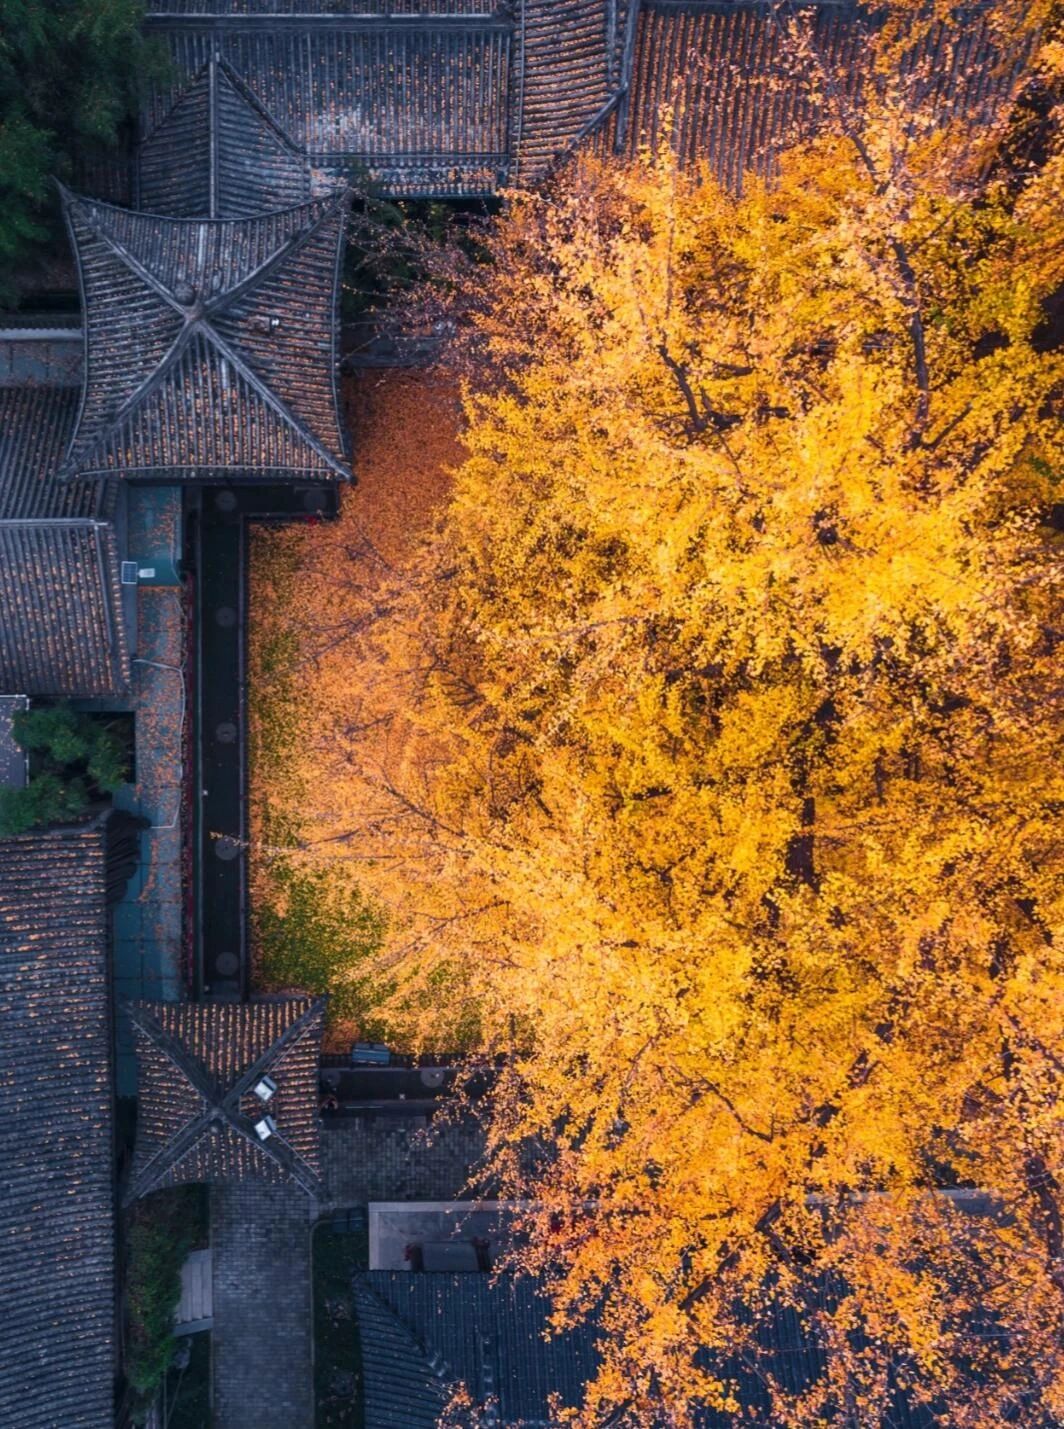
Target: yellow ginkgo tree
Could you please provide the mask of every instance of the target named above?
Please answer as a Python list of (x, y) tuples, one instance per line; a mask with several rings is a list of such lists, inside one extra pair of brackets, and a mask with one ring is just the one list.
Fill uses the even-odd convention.
[[(366, 590), (341, 578), (331, 607), (346, 633), (321, 658), (320, 781), (305, 856), (351, 856), (391, 920), (382, 974), (395, 988), (392, 1013), (411, 1038), (445, 1043), (458, 1023), (503, 1062), (488, 1129), (494, 1168), (505, 1189), (535, 1203), (522, 1261), (553, 1280), (559, 1320), (595, 1316), (603, 1358), (579, 1422), (685, 1426), (700, 1403), (748, 1423), (881, 1425), (899, 1394), (958, 1429), (1064, 1420), (1064, 980), (1061, 962), (1060, 560), (1051, 518), (1061, 501), (1063, 357), (1054, 343), (1051, 300), (1064, 278), (1052, 45), (1032, 43), (1030, 64), (1046, 67), (1032, 159), (1004, 162), (1016, 133), (1003, 123), (976, 134), (927, 121), (887, 83), (734, 195), (659, 153), (630, 168), (576, 163), (547, 194), (512, 198), (469, 294), (465, 450), (449, 502), (417, 555)], [(818, 1376), (795, 1382), (766, 1350), (781, 1316), (795, 1312), (824, 1362)]]

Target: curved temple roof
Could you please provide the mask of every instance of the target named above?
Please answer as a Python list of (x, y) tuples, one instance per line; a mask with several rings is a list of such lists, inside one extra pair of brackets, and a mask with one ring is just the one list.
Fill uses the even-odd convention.
[(139, 206), (151, 212), (188, 217), (236, 218), (307, 201), (311, 197), (310, 168), (305, 153), (288, 138), (226, 61), (213, 56), (153, 130), (142, 139), (139, 152)]
[[(137, 1141), (128, 1202), (164, 1186), (199, 1181), (255, 1179), (277, 1182), (293, 1180), (311, 1195), (319, 1190), (318, 1065), (326, 999), (266, 999), (249, 1003), (136, 1003), (128, 1005), (135, 1032), (140, 1084)], [(255, 1084), (268, 1073), (277, 1086), (266, 1107), (254, 1093)], [(263, 1141), (257, 1136), (254, 1123), (267, 1113), (275, 1120), (276, 1132)]]
[[(172, 80), (151, 95), (145, 122), (150, 136), (178, 114), (210, 57), (222, 56), (289, 144), (306, 153), (315, 174), (348, 175), (356, 184), (370, 179), (391, 195), (474, 196), (494, 193), (507, 184), (535, 184), (588, 139), (602, 152), (629, 155), (668, 140), (686, 161), (706, 160), (728, 186), (740, 187), (745, 171), (772, 172), (780, 152), (822, 120), (816, 89), (781, 36), (795, 22), (808, 32), (808, 44), (847, 95), (871, 78), (869, 32), (877, 7), (860, 0), (796, 0), (788, 6), (761, 0), (344, 0), (152, 0), (147, 23), (170, 51)], [(988, 101), (1009, 92), (1013, 60), (987, 30), (980, 5), (959, 6), (907, 60), (908, 72), (926, 71), (926, 89), (943, 118), (981, 119)]]
[(86, 327), (85, 387), (76, 427), (63, 469), (64, 477), (115, 476), (159, 479), (350, 479), (335, 390), (339, 268), (349, 193), (343, 188), (320, 200), (240, 219), (182, 219), (132, 212), (63, 192), (68, 227), (77, 254)]

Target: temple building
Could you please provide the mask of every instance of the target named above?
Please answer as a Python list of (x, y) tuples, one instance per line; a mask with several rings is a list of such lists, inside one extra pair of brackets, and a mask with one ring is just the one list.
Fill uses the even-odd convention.
[(318, 1070), (326, 999), (302, 999), (263, 999), (245, 1003), (137, 1003), (128, 1008), (135, 1030), (139, 1075), (139, 1111), (135, 1153), (127, 1200), (131, 1201), (160, 1188), (185, 1183), (253, 1179), (276, 1183), (291, 1180), (312, 1196), (320, 1191)]
[[(624, 156), (666, 140), (688, 161), (705, 160), (727, 184), (738, 185), (747, 170), (770, 171), (781, 149), (817, 122), (807, 70), (787, 55), (786, 29), (795, 19), (810, 28), (818, 88), (826, 75), (848, 100), (871, 79), (869, 35), (873, 10), (855, 0), (810, 0), (791, 9), (753, 0), (396, 0), (197, 0), (156, 0), (147, 23), (166, 47), (172, 70), (146, 104), (135, 181), (140, 206), (173, 201), (189, 163), (177, 151), (193, 115), (217, 114), (210, 127), (217, 155), (239, 135), (271, 185), (297, 183), (302, 155), (315, 189), (343, 180), (395, 197), (486, 198), (509, 186), (534, 186), (581, 146)], [(1014, 66), (997, 53), (976, 6), (937, 31), (909, 64), (914, 75), (927, 66), (926, 92), (945, 116), (976, 116), (1001, 85), (1009, 85)]]
[(182, 219), (137, 213), (66, 194), (64, 202), (81, 281), (85, 329), (85, 379), (78, 418), (62, 471), (66, 479), (141, 478), (169, 482), (246, 479), (263, 481), (349, 479), (336, 395), (336, 312), (347, 193), (341, 189), (326, 199), (237, 219)]

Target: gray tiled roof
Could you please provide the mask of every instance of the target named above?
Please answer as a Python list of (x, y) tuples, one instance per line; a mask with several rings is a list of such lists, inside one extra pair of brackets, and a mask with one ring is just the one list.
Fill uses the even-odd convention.
[(514, 124), (518, 159), (517, 176), (523, 183), (533, 183), (547, 172), (555, 159), (572, 147), (618, 95), (623, 46), (631, 0), (528, 0), (522, 9), (521, 34), (523, 46)]
[(81, 390), (76, 386), (23, 385), (0, 387), (0, 520), (16, 519), (97, 518), (104, 515), (105, 496), (99, 483), (60, 482), (55, 479), (74, 428)]
[(368, 177), (393, 194), (467, 195), (491, 192), (505, 180), (509, 148), (510, 90), (514, 22), (492, 7), (461, 3), (435, 7), (428, 17), (400, 5), (389, 15), (382, 4), (367, 4), (359, 15), (339, 13), (324, 4), (291, 6), (218, 0), (213, 6), (182, 4), (180, 14), (161, 13), (149, 18), (149, 30), (165, 38), (176, 81), (152, 95), (142, 126), (151, 134), (215, 54), (229, 64), (280, 132), (323, 174)]
[[(164, 1186), (198, 1181), (258, 1179), (277, 1183), (292, 1179), (312, 1193), (318, 1193), (320, 1172), (318, 1067), (326, 999), (265, 999), (249, 1003), (134, 1003), (128, 1006), (136, 1037), (140, 1110), (129, 1200)], [(268, 1108), (279, 1133), (262, 1143), (253, 1129), (264, 1108), (251, 1089), (264, 1073), (278, 1085)]]
[[(770, 170), (780, 149), (817, 120), (806, 82), (797, 76), (780, 37), (788, 18), (762, 0), (517, 0), (360, 0), (355, 14), (322, 0), (158, 0), (149, 25), (166, 40), (177, 79), (150, 100), (144, 127), (152, 135), (167, 115), (196, 102), (196, 77), (216, 53), (229, 64), (279, 131), (323, 175), (370, 178), (391, 194), (469, 195), (494, 192), (505, 183), (536, 183), (561, 156), (588, 140), (606, 152), (631, 153), (662, 138), (667, 112), (673, 112), (671, 138), (685, 159), (706, 159), (726, 184), (737, 186), (746, 170)], [(930, 87), (947, 112), (978, 116), (990, 92), (1009, 80), (1010, 64), (998, 65), (977, 6), (961, 11), (925, 47)], [(872, 8), (851, 0), (802, 0), (792, 8), (810, 19), (818, 51), (845, 91), (870, 73), (867, 17)], [(274, 159), (259, 160), (265, 178)]]
[[(789, 18), (753, 0), (642, 0), (624, 66), (630, 78), (629, 92), (603, 126), (596, 144), (605, 151), (633, 155), (641, 145), (661, 142), (668, 121), (672, 126), (669, 139), (685, 161), (705, 160), (725, 185), (738, 188), (745, 171), (771, 172), (781, 150), (815, 127), (818, 115), (809, 98), (809, 77), (783, 38)], [(942, 116), (980, 122), (989, 99), (1011, 84), (1019, 53), (1005, 58), (995, 45), (980, 6), (957, 10), (949, 27), (939, 26), (909, 58), (907, 69)], [(811, 26), (812, 41), (824, 70), (843, 94), (852, 96), (871, 76), (870, 9), (854, 0), (810, 0), (794, 7)]]
[(556, 1394), (564, 1407), (580, 1404), (583, 1387), (596, 1368), (593, 1329), (574, 1330), (544, 1339), (550, 1308), (547, 1299), (532, 1279), (496, 1280), (485, 1274), (448, 1274), (401, 1271), (367, 1271), (354, 1276), (354, 1291), (363, 1355), (366, 1429), (434, 1429), (441, 1409), (455, 1385), (464, 1386), (477, 1404), (496, 1395), (499, 1427), (550, 1424), (549, 1399)]
[(350, 0), (264, 0), (151, 0), (147, 7), (149, 15), (166, 17), (209, 17), (214, 18), (260, 16), (323, 16), (334, 19), (342, 17), (344, 5), (361, 16), (489, 15), (497, 8), (493, 0), (357, 0), (357, 4)]
[(281, 131), (229, 65), (212, 57), (151, 132), (143, 137), (139, 150), (139, 207), (149, 212), (179, 216), (235, 218), (303, 203), (311, 197), (309, 164), (303, 152)]
[(60, 482), (56, 474), (73, 428), (79, 392), (68, 387), (0, 387), (0, 694), (105, 696), (123, 691), (129, 683), (129, 658), (121, 616), (117, 550), (113, 530), (107, 519), (113, 507), (113, 491), (105, 482)]
[(0, 839), (0, 1339), (0, 1423), (20, 1429), (102, 1429), (113, 1424), (115, 1296), (110, 1008), (105, 893), (105, 833), (99, 825)]
[[(441, 1409), (457, 1386), (463, 1386), (476, 1406), (495, 1396), (500, 1429), (556, 1424), (547, 1411), (552, 1394), (566, 1407), (580, 1404), (583, 1388), (597, 1368), (595, 1341), (601, 1331), (593, 1318), (581, 1327), (545, 1339), (551, 1309), (547, 1298), (530, 1278), (512, 1280), (474, 1273), (458, 1274), (406, 1271), (371, 1271), (355, 1274), (353, 1288), (363, 1360), (366, 1429), (434, 1429)], [(743, 1422), (767, 1427), (774, 1423), (769, 1377), (795, 1396), (807, 1390), (825, 1371), (826, 1357), (815, 1328), (815, 1312), (836, 1302), (825, 1279), (811, 1287), (805, 1314), (771, 1296), (761, 1308), (752, 1343), (740, 1354), (704, 1354), (704, 1369), (723, 1380), (743, 1406)], [(930, 1429), (935, 1415), (894, 1390), (887, 1421), (892, 1429)], [(694, 1419), (699, 1429), (731, 1429), (737, 1418), (728, 1412), (702, 1407)], [(827, 1421), (843, 1429), (854, 1429), (857, 1420), (843, 1413)], [(746, 1311), (741, 1318), (751, 1328), (752, 1316)]]
[(58, 696), (105, 696), (123, 692), (129, 684), (130, 662), (120, 611), (121, 598), (115, 532), (108, 523), (90, 520), (0, 521), (0, 692)]
[(146, 476), (169, 480), (207, 478), (324, 479), (348, 476), (336, 394), (336, 343), (339, 266), (347, 204), (345, 191), (322, 200), (239, 220), (192, 220), (136, 213), (65, 194), (67, 220), (78, 257), (86, 326), (86, 373), (83, 399), (64, 469), (66, 476)]

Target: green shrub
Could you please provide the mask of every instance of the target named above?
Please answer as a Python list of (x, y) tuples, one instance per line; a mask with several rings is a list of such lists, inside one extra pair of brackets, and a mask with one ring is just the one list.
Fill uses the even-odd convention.
[(126, 782), (129, 772), (129, 761), (126, 748), (121, 738), (115, 731), (104, 728), (99, 730), (87, 764), (88, 776), (98, 789), (113, 794)]
[(203, 1191), (201, 1187), (186, 1187), (160, 1192), (138, 1203), (131, 1216), (126, 1243), (125, 1301), (126, 1305), (125, 1375), (138, 1400), (136, 1418), (143, 1420), (173, 1359), (177, 1343), (173, 1331), (174, 1313), (180, 1298), (180, 1270), (188, 1253), (202, 1236)]
[(67, 822), (82, 816), (93, 800), (114, 793), (125, 782), (129, 771), (129, 758), (124, 740), (115, 729), (62, 703), (17, 713), (12, 723), (14, 741), (31, 755), (31, 778), (23, 789), (0, 789), (0, 836), (14, 835), (55, 822)]
[(58, 704), (16, 713), (13, 720), (13, 737), (20, 747), (29, 752), (46, 755), (57, 764), (65, 766), (87, 761), (91, 751), (92, 721), (66, 704)]
[(48, 824), (73, 821), (83, 814), (89, 802), (85, 781), (77, 778), (65, 782), (54, 773), (44, 772), (35, 777), (22, 789), (0, 788), (0, 836), (20, 834)]

